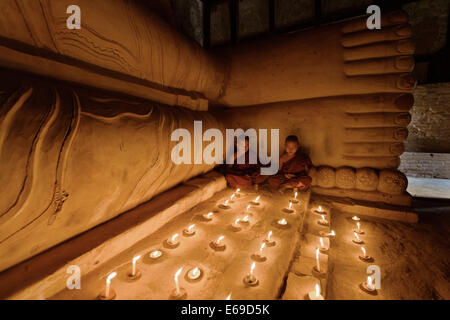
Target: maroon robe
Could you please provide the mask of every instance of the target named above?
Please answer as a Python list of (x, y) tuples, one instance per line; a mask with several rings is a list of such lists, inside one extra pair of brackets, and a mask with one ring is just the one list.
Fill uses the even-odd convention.
[[(297, 188), (297, 186), (301, 192), (308, 189), (312, 181), (311, 177), (308, 176), (307, 172), (308, 168), (312, 166), (312, 163), (308, 155), (300, 153), (297, 153), (293, 158), (288, 161), (284, 163), (281, 169), (277, 174), (268, 178), (268, 182), (271, 188), (277, 190), (281, 187), (288, 187)], [(284, 174), (292, 174), (295, 176), (291, 178), (286, 178)], [(299, 186), (300, 181), (304, 186)]]
[(231, 188), (252, 188), (253, 185), (261, 183), (265, 181), (267, 177), (260, 174), (260, 170), (261, 166), (258, 164), (249, 164), (249, 152), (247, 151), (245, 155), (245, 164), (239, 164), (235, 163), (232, 167), (227, 167), (225, 177), (228, 183)]

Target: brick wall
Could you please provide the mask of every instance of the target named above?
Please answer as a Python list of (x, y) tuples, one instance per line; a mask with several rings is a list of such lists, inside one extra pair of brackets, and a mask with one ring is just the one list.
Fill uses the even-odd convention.
[(401, 157), (401, 164), (399, 170), (406, 174), (408, 176), (414, 177), (431, 178), (437, 178), (450, 179), (450, 154), (432, 153), (421, 153), (405, 152)]
[(408, 128), (409, 132), (408, 138), (405, 144), (405, 151), (410, 152), (449, 153), (450, 153), (450, 83), (439, 83), (435, 84), (420, 85), (414, 90), (415, 104), (411, 111), (412, 117), (412, 121)]

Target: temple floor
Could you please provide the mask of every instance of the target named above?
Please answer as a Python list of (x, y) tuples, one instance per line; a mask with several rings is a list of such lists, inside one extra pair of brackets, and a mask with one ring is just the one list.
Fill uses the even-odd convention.
[[(430, 208), (427, 204), (417, 210), (421, 217), (419, 224), (411, 224), (370, 217), (361, 216), (361, 228), (365, 233), (359, 236), (365, 243), (361, 245), (352, 242), (355, 223), (352, 219), (353, 214), (337, 211), (326, 197), (314, 196), (311, 200), (309, 192), (299, 195), (300, 202), (293, 205), (295, 212), (290, 214), (283, 212), (292, 197), (290, 193), (280, 194), (261, 189), (258, 194), (252, 191), (245, 191), (243, 195), (232, 202), (227, 210), (217, 207), (231, 197), (234, 190), (224, 189), (187, 212), (176, 217), (162, 228), (98, 267), (82, 278), (82, 290), (62, 290), (50, 299), (96, 299), (105, 286), (105, 279), (113, 270), (118, 273), (111, 286), (116, 292), (116, 299), (169, 299), (175, 287), (174, 274), (182, 267), (182, 272), (179, 278), (180, 286), (187, 291), (186, 299), (226, 299), (231, 293), (231, 299), (305, 299), (318, 283), (326, 299), (449, 299), (449, 243), (448, 236), (450, 207)], [(364, 292), (358, 287), (367, 277), (366, 268), (370, 265), (378, 265), (381, 271), (381, 288), (375, 297)], [(314, 273), (313, 267), (317, 265), (316, 248), (320, 246), (319, 231), (329, 233), (332, 229), (337, 233), (334, 239), (323, 238), (324, 245), (330, 249), (319, 256), (321, 274)], [(236, 219), (245, 217), (248, 204), (259, 194), (261, 198), (258, 206), (252, 205), (248, 211), (249, 224), (240, 224), (242, 230), (233, 231), (231, 225)], [(258, 251), (269, 230), (273, 232), (274, 246), (262, 249), (265, 261), (254, 261), (253, 255)], [(130, 280), (127, 274), (131, 269), (131, 259), (138, 254), (143, 256), (136, 266), (142, 275), (139, 279)], [(322, 217), (314, 212), (321, 203), (329, 213), (330, 227), (321, 226), (317, 222)], [(260, 281), (254, 288), (242, 282), (255, 262), (254, 276)], [(187, 272), (196, 266), (203, 272), (200, 279), (192, 281), (187, 278)], [(225, 251), (216, 251), (209, 245), (220, 236), (226, 237), (221, 241), (226, 245)], [(164, 242), (177, 232), (180, 243), (178, 247), (171, 249)], [(358, 258), (362, 245), (373, 258), (373, 262), (363, 262)], [(183, 236), (183, 230), (195, 223), (196, 234), (189, 237)], [(157, 249), (164, 253), (156, 260), (149, 258), (149, 253)], [(287, 227), (280, 226), (275, 222), (284, 218), (288, 223)], [(201, 216), (213, 211), (212, 221), (206, 220)]]

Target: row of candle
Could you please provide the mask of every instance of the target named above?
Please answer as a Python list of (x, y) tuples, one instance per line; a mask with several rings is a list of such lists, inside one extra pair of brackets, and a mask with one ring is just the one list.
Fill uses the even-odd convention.
[[(115, 295), (114, 291), (111, 287), (111, 282), (113, 278), (117, 276), (117, 272), (113, 272), (107, 276), (105, 289), (100, 295), (100, 299), (113, 299)], [(175, 290), (171, 293), (172, 298), (180, 298), (185, 295), (185, 290), (179, 286), (179, 277), (183, 269), (183, 266), (174, 274)], [(276, 243), (271, 239), (273, 232), (269, 231), (258, 251), (254, 256), (262, 260), (264, 259), (263, 250), (267, 245), (273, 245)], [(137, 279), (140, 273), (136, 266), (137, 261), (141, 258), (141, 254), (132, 258), (132, 268), (128, 275), (130, 279)], [(225, 237), (222, 235), (216, 240), (211, 242), (211, 247), (218, 251), (222, 251), (227, 247), (223, 241)], [(187, 272), (187, 278), (191, 280), (196, 280), (202, 275), (202, 271), (197, 266)], [(164, 242), (170, 248), (176, 248), (180, 244), (178, 232)], [(228, 200), (218, 206), (224, 209), (229, 209), (230, 207), (229, 203), (231, 202), (239, 195), (240, 189), (237, 189)], [(254, 275), (255, 263), (253, 263), (250, 269), (250, 273), (243, 280), (248, 279), (251, 285), (257, 281)], [(182, 231), (184, 236), (193, 236), (196, 232), (194, 223)], [(241, 218), (236, 219), (232, 225), (232, 227), (237, 228), (239, 223), (249, 223), (249, 217), (248, 214)], [(153, 259), (157, 259), (162, 256), (162, 252), (159, 250), (154, 250), (148, 255)], [(251, 204), (255, 205), (259, 205), (260, 196), (258, 196), (247, 206), (246, 213), (250, 210)], [(204, 214), (203, 218), (208, 221), (212, 220), (214, 213), (210, 211), (208, 214)], [(230, 294), (227, 299), (231, 299), (231, 294)]]
[[(316, 264), (313, 269), (313, 273), (318, 274), (320, 277), (324, 275), (320, 266), (320, 253), (327, 253), (330, 247), (325, 246), (324, 237), (326, 237), (333, 240), (336, 235), (335, 231), (331, 230), (329, 233), (322, 231), (319, 232), (320, 237), (319, 240), (319, 245), (316, 249)], [(324, 217), (328, 214), (327, 213), (320, 204), (315, 211), (314, 209), (314, 213), (321, 216), (320, 220), (317, 221), (318, 224), (322, 226), (329, 226), (330, 222)], [(308, 295), (310, 300), (324, 300), (323, 296), (321, 295), (320, 286), (319, 284), (315, 284), (315, 291), (311, 291)]]
[[(361, 228), (360, 218), (357, 216), (353, 216), (352, 219), (355, 223), (356, 227), (353, 231), (354, 238), (351, 240), (356, 244), (364, 244), (364, 241), (358, 236), (365, 233)], [(363, 291), (373, 294), (376, 293), (376, 289), (374, 284), (373, 283), (373, 278), (370, 276), (368, 276), (366, 282), (361, 284), (360, 287)], [(363, 261), (368, 262), (373, 261), (373, 258), (369, 255), (368, 255), (366, 250), (364, 246), (361, 247), (362, 254), (359, 255), (359, 259)]]

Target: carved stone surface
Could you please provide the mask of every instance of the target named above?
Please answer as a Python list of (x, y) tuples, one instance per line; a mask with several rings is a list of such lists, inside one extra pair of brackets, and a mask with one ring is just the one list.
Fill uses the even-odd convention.
[(317, 168), (317, 183), (320, 187), (329, 188), (334, 187), (336, 183), (336, 177), (334, 168), (323, 166), (325, 167), (321, 167)]
[(185, 128), (193, 132), (193, 120), (202, 120), (204, 130), (210, 127), (223, 128), (211, 115), (180, 108), (170, 108), (146, 101), (135, 100), (83, 89), (74, 89), (67, 86), (55, 86), (42, 80), (37, 82), (16, 78), (13, 74), (2, 72), (0, 83), (1, 98), (0, 119), (0, 224), (0, 271), (133, 208), (183, 181), (212, 169), (214, 165), (175, 165), (171, 159), (171, 150), (178, 143), (169, 141), (174, 128)]
[(402, 193), (407, 189), (408, 181), (406, 177), (403, 173), (399, 171), (387, 170), (382, 170), (379, 176), (379, 180), (377, 189), (378, 191), (390, 194), (400, 194)]
[(336, 185), (338, 188), (347, 189), (351, 189), (355, 188), (356, 184), (356, 174), (354, 168), (343, 167), (341, 168), (336, 169)]
[(378, 177), (377, 173), (374, 169), (368, 168), (361, 168), (356, 170), (356, 185), (357, 189), (358, 189), (366, 191), (373, 191), (377, 189), (378, 181)]

